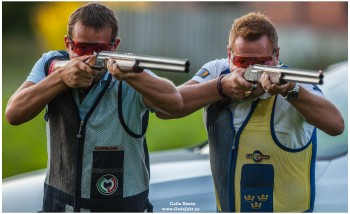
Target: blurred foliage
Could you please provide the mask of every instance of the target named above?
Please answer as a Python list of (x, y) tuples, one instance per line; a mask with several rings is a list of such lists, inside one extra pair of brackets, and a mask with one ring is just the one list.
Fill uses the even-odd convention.
[(55, 50), (60, 50), (65, 49), (64, 44), (63, 36), (67, 34), (67, 27), (68, 19), (71, 13), (83, 4), (82, 2), (50, 2), (48, 3), (42, 3), (33, 9), (31, 19), (31, 23), (33, 27), (35, 35), (41, 42), (42, 47), (46, 49)]
[[(34, 64), (45, 50), (63, 48), (63, 37), (66, 33), (66, 27), (70, 13), (84, 3), (70, 2), (44, 2), (40, 3), (6, 2), (3, 6), (3, 18), (4, 22), (3, 31), (3, 52), (2, 58), (3, 62), (3, 74), (2, 107), (3, 111), (2, 124), (2, 177), (5, 178), (14, 175), (46, 167), (47, 156), (46, 149), (46, 140), (44, 115), (44, 111), (32, 120), (19, 126), (12, 126), (8, 124), (4, 115), (7, 103), (10, 97), (26, 78)], [(182, 147), (190, 147), (201, 143), (206, 140), (206, 136), (201, 117), (201, 110), (187, 117), (179, 120), (160, 120), (153, 114), (150, 115), (150, 121), (146, 137), (150, 151), (164, 150)], [(16, 25), (10, 25), (12, 19), (15, 20)], [(34, 33), (31, 29), (35, 29)]]
[[(46, 146), (45, 123), (43, 117), (43, 112), (37, 116), (37, 117), (30, 121), (19, 126), (11, 126), (6, 120), (4, 114), (2, 118), (2, 177), (4, 178), (21, 173), (43, 168), (46, 167), (47, 154), (46, 151)], [(2, 59), (3, 80), (2, 85), (2, 112), (4, 113), (6, 106), (7, 103), (10, 97), (24, 81), (30, 70), (38, 58), (40, 57), (41, 51), (37, 46), (36, 41), (23, 35), (13, 34), (10, 36), (3, 37), (3, 44), (2, 48), (3, 52)], [(13, 48), (15, 46), (21, 47), (21, 49)]]
[(2, 28), (3, 26), (2, 36), (4, 37), (8, 36), (21, 35), (29, 37), (33, 37), (33, 32), (30, 24), (30, 20), (29, 18), (31, 14), (32, 8), (39, 4), (38, 2), (2, 2)]
[[(14, 175), (38, 169), (46, 168), (46, 162), (47, 158), (46, 147), (45, 124), (43, 117), (43, 112), (34, 119), (26, 123), (19, 126), (13, 126), (9, 125), (3, 116), (2, 123), (2, 134), (3, 132), (2, 141), (2, 177), (5, 178)], [(6, 105), (3, 101), (3, 110)]]
[[(56, 50), (60, 50), (64, 49), (63, 36), (67, 34), (67, 25), (70, 14), (78, 8), (83, 5), (89, 2), (42, 2), (44, 3), (29, 5), (34, 8), (31, 13), (26, 15), (30, 15), (30, 22), (32, 29), (36, 29), (33, 33), (40, 42), (43, 49)], [(147, 2), (104, 2), (102, 3), (109, 7), (116, 7), (121, 10), (123, 9), (142, 10), (146, 10), (151, 3)], [(21, 5), (23, 8), (23, 4), (18, 4)]]

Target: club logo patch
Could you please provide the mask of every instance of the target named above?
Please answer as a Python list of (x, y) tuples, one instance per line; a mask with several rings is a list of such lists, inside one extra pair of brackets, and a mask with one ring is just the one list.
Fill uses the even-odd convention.
[(97, 185), (97, 189), (101, 194), (106, 195), (111, 195), (117, 190), (118, 186), (118, 180), (115, 176), (110, 174), (105, 174), (107, 175), (104, 175), (100, 178), (99, 178), (96, 184)]
[(264, 159), (269, 159), (270, 157), (269, 155), (265, 155), (261, 152), (258, 150), (256, 150), (252, 153), (254, 154), (247, 154), (246, 157), (247, 158), (253, 159), (254, 162), (260, 162)]
[(198, 76), (204, 79), (206, 77), (210, 74), (210, 72), (204, 68), (202, 68), (197, 72), (196, 76)]

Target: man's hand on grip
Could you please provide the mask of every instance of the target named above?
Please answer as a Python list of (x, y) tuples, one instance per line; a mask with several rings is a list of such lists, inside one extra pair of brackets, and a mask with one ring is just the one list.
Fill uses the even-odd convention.
[(93, 83), (93, 79), (97, 76), (99, 72), (95, 70), (88, 64), (87, 63), (91, 56), (80, 56), (82, 57), (77, 57), (73, 59), (63, 67), (60, 73), (60, 75), (66, 85), (71, 88), (88, 88)]

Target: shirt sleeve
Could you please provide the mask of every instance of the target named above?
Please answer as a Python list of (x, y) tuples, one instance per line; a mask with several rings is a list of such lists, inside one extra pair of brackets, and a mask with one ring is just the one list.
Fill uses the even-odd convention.
[[(298, 110), (287, 101), (280, 96), (276, 99), (275, 121), (274, 119), (275, 124), (279, 124), (275, 128), (277, 139), (285, 146), (289, 148), (300, 148), (306, 145), (309, 141), (314, 129), (316, 127), (308, 123)], [(310, 84), (306, 84), (302, 83), (301, 86), (305, 89), (312, 93), (324, 97), (323, 93), (317, 85)], [(300, 127), (292, 129), (291, 126)]]
[(192, 80), (194, 80), (200, 83), (209, 81), (210, 80), (214, 79), (220, 76), (221, 72), (229, 68), (228, 65), (228, 60), (226, 59), (219, 59), (221, 60), (217, 60), (211, 61), (205, 64), (192, 78)]
[[(280, 95), (278, 98), (279, 104), (282, 108), (280, 109), (284, 112), (288, 112), (287, 116), (290, 116), (291, 120), (299, 120), (298, 117), (306, 122), (304, 118), (297, 109), (293, 106), (286, 100), (284, 100)], [(321, 90), (317, 85), (309, 84), (300, 84), (303, 88), (312, 93), (323, 97), (324, 96)]]
[(142, 95), (133, 88), (128, 84), (124, 81), (123, 88), (123, 96), (122, 94), (123, 99), (122, 103), (123, 115), (125, 121), (128, 127), (134, 132), (139, 134), (142, 130), (139, 122), (142, 117), (147, 109), (145, 105), (142, 100)]
[(301, 86), (310, 92), (314, 94), (319, 95), (323, 97), (324, 97), (324, 95), (322, 91), (317, 85), (311, 84), (300, 84)]

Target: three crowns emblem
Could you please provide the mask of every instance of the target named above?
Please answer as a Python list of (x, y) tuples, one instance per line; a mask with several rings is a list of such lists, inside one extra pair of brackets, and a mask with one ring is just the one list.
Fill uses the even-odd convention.
[(259, 202), (256, 201), (254, 202), (255, 197), (256, 196), (248, 194), (250, 195), (244, 195), (244, 200), (249, 203), (250, 203), (252, 209), (260, 209), (262, 205), (262, 201), (263, 202), (268, 200), (268, 194), (264, 195), (266, 194), (257, 195), (258, 200)]

